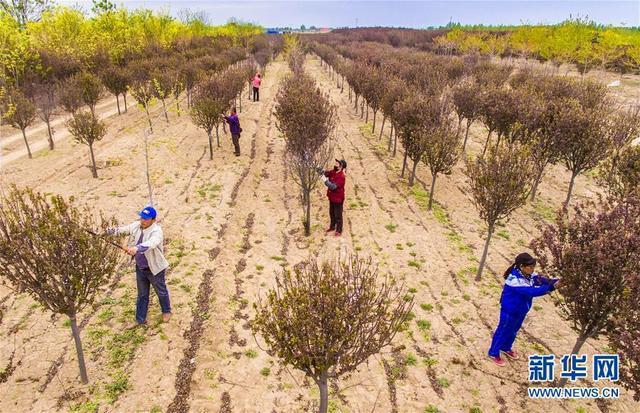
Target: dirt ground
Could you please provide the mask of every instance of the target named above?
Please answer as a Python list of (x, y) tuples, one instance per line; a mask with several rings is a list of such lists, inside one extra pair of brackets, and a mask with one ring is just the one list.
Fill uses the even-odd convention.
[[(431, 177), (425, 167), (419, 167), (417, 184), (411, 189), (400, 176), (401, 152), (394, 157), (386, 151), (387, 126), (379, 141), (380, 116), (373, 134), (330, 78), (317, 59), (308, 58), (306, 68), (339, 108), (335, 155), (348, 161), (344, 235), (339, 238), (324, 235), (329, 210), (324, 192), (319, 188), (312, 197), (313, 235), (304, 238), (299, 192), (283, 165), (283, 144), (272, 113), (279, 80), (289, 71), (284, 60), (271, 63), (265, 73), (260, 102), (248, 102), (245, 91), (240, 117), (243, 130), (241, 157), (234, 157), (229, 134), (221, 134), (221, 148), (214, 147), (213, 160), (209, 160), (206, 134), (193, 126), (187, 114), (172, 109), (166, 124), (158, 106), (153, 111), (155, 131), (149, 144), (154, 197), (165, 234), (165, 250), (172, 265), (167, 276), (174, 316), (168, 324), (161, 323), (158, 304), (152, 292), (148, 327), (126, 331), (133, 318), (136, 291), (134, 270), (123, 257), (123, 268), (97, 305), (81, 316), (90, 385), (81, 386), (70, 330), (63, 317), (51, 317), (29, 298), (0, 286), (0, 411), (22, 412), (61, 411), (163, 412), (171, 405), (176, 411), (211, 412), (314, 412), (318, 391), (310, 380), (268, 356), (248, 329), (255, 301), (274, 285), (274, 273), (313, 254), (329, 258), (344, 250), (373, 256), (382, 270), (402, 279), (415, 301), (410, 329), (397, 335), (393, 346), (370, 358), (359, 370), (331, 385), (332, 412), (422, 412), (431, 405), (445, 412), (467, 412), (474, 406), (485, 412), (640, 412), (627, 391), (615, 402), (529, 400), (526, 360), (510, 361), (505, 369), (493, 365), (485, 356), (498, 315), (502, 271), (538, 232), (535, 226), (550, 218), (565, 196), (569, 175), (562, 167), (551, 168), (541, 184), (539, 200), (517, 211), (493, 238), (483, 282), (472, 281), (486, 230), (467, 193), (460, 164), (451, 175), (437, 178), (434, 212), (425, 211)], [(73, 143), (59, 123), (55, 151), (47, 151), (44, 128), (34, 130), (29, 139), (38, 150), (31, 161), (25, 158), (21, 135), (3, 129), (3, 182), (32, 186), (41, 191), (72, 195), (114, 216), (126, 224), (147, 201), (142, 130), (147, 123), (143, 112), (131, 104), (129, 112), (118, 117), (114, 98), (108, 98), (98, 108), (110, 128), (107, 137), (96, 145), (99, 179), (90, 178), (88, 147)], [(569, 352), (576, 337), (568, 322), (562, 319), (548, 297), (537, 299), (517, 340), (517, 349), (525, 354)], [(591, 197), (598, 190), (589, 175), (577, 178), (574, 201)], [(486, 132), (480, 125), (473, 126), (470, 153), (479, 152)], [(605, 341), (588, 341), (583, 351), (590, 354), (608, 351)]]

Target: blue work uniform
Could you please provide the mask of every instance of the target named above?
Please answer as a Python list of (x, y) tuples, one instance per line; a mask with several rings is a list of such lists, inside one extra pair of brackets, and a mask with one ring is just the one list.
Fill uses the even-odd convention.
[(488, 353), (492, 357), (500, 357), (500, 351), (506, 352), (511, 351), (517, 334), (526, 316), (532, 305), (532, 298), (544, 295), (554, 290), (554, 280), (534, 274), (529, 278), (525, 277), (521, 271), (517, 268), (513, 268), (505, 281), (501, 297), (501, 303), (500, 318), (498, 326), (494, 334), (491, 346)]

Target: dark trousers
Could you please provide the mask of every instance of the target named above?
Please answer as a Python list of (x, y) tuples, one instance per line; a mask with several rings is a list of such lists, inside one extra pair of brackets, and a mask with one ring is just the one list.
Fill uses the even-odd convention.
[(343, 230), (343, 220), (342, 216), (343, 210), (343, 203), (338, 203), (330, 202), (330, 229), (335, 229), (336, 231), (341, 233)]
[(172, 312), (171, 311), (169, 295), (165, 281), (165, 270), (162, 271), (154, 276), (150, 269), (142, 269), (136, 266), (136, 277), (138, 294), (136, 304), (136, 321), (143, 324), (146, 320), (149, 302), (150, 287), (152, 285), (158, 297), (161, 310), (163, 314)]
[(501, 310), (499, 323), (493, 337), (491, 346), (488, 352), (489, 356), (496, 357), (500, 356), (500, 351), (511, 351), (517, 334), (526, 316), (526, 313), (522, 314), (516, 314)]
[(253, 87), (253, 101), (259, 101), (259, 88), (257, 87)]
[(240, 154), (240, 146), (239, 144), (240, 134), (232, 134), (232, 140), (234, 147), (234, 152), (236, 156), (239, 156)]

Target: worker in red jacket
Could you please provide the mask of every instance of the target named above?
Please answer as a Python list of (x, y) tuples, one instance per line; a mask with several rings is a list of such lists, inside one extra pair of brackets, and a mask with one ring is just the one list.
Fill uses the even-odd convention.
[(345, 194), (344, 185), (345, 187), (345, 171), (347, 167), (346, 161), (335, 159), (336, 162), (332, 170), (323, 171), (321, 178), (327, 187), (327, 194), (330, 204), (330, 227), (326, 230), (327, 233), (335, 230), (335, 236), (340, 236), (343, 230), (343, 221), (342, 217)]

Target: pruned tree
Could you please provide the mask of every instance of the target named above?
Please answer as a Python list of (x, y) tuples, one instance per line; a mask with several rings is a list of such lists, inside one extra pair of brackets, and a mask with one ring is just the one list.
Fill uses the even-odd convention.
[(619, 354), (620, 358), (619, 370), (620, 374), (620, 381), (623, 387), (629, 390), (633, 391), (634, 400), (640, 401), (640, 337), (638, 333), (640, 330), (640, 282), (638, 271), (625, 274), (626, 284), (626, 289), (619, 314), (613, 321), (613, 326), (608, 335), (610, 344), (614, 353)]
[(59, 83), (59, 99), (61, 105), (66, 112), (73, 115), (84, 105), (81, 86), (78, 77), (72, 76)]
[(436, 178), (440, 173), (451, 174), (453, 168), (457, 163), (461, 153), (460, 146), (461, 138), (457, 131), (455, 123), (452, 117), (452, 112), (453, 108), (449, 96), (445, 96), (441, 105), (442, 112), (440, 116), (440, 122), (434, 125), (430, 132), (427, 142), (426, 149), (422, 157), (423, 162), (428, 166), (432, 177), (431, 187), (429, 193), (428, 210), (432, 210), (432, 204), (435, 191)]
[(511, 213), (525, 204), (531, 189), (531, 176), (533, 172), (533, 166), (529, 151), (521, 145), (516, 143), (511, 144), (503, 143), (490, 148), (486, 156), (478, 157), (474, 160), (470, 158), (466, 160), (465, 172), (468, 178), (469, 188), (473, 202), (480, 215), (487, 225), (487, 235), (475, 280), (480, 281), (486, 260), (491, 238), (495, 230), (496, 222), (508, 219)]
[(399, 284), (388, 274), (380, 274), (370, 259), (366, 260), (353, 255), (343, 259), (338, 258), (335, 262), (320, 262), (318, 258), (312, 257), (294, 267), (293, 272), (285, 270), (276, 277), (276, 287), (268, 292), (266, 298), (255, 305), (256, 316), (251, 325), (254, 335), (258, 334), (264, 339), (270, 355), (278, 357), (284, 363), (302, 371), (317, 384), (320, 394), (319, 413), (327, 413), (329, 403), (329, 379), (336, 380), (352, 371), (391, 342), (406, 320), (413, 304), (413, 299), (405, 300), (403, 285)]
[(557, 142), (560, 159), (571, 173), (570, 181), (565, 202), (565, 206), (569, 205), (576, 177), (581, 173), (594, 168), (611, 153), (611, 136), (608, 132), (606, 118), (609, 111), (606, 104), (595, 107), (586, 107), (574, 98), (558, 99), (555, 109), (555, 115), (550, 126), (553, 130), (554, 141)]
[(391, 124), (391, 129), (389, 134), (388, 149), (390, 152), (393, 144), (393, 156), (395, 156), (397, 143), (397, 130), (394, 137), (394, 130), (396, 129), (395, 120), (395, 106), (396, 102), (401, 101), (408, 94), (408, 88), (405, 82), (397, 78), (392, 78), (385, 87), (383, 97), (381, 103), (381, 108), (383, 115), (383, 121), (380, 133), (381, 138), (386, 119), (388, 118)]
[(395, 117), (401, 141), (405, 151), (401, 176), (404, 176), (404, 172), (407, 164), (407, 159), (411, 159), (413, 164), (408, 181), (409, 187), (413, 186), (414, 181), (418, 164), (423, 158), (429, 144), (431, 136), (439, 126), (443, 125), (447, 121), (445, 120), (451, 113), (451, 107), (448, 101), (445, 102), (442, 97), (433, 97), (411, 92), (404, 99), (396, 103), (394, 107)]
[(153, 102), (154, 96), (154, 87), (151, 81), (147, 78), (141, 78), (139, 77), (134, 79), (129, 89), (130, 93), (138, 103), (143, 109), (145, 111), (151, 132), (153, 132), (153, 127), (149, 110)]
[(86, 308), (92, 304), (115, 273), (122, 254), (113, 246), (94, 237), (90, 232), (101, 233), (116, 222), (95, 213), (94, 209), (87, 206), (79, 207), (57, 195), (42, 194), (29, 189), (19, 189), (13, 186), (2, 202), (0, 210), (0, 282), (18, 292), (25, 292), (46, 309), (54, 313), (66, 315), (69, 319), (77, 353), (81, 381), (86, 384), (88, 380), (77, 317)]
[(98, 119), (91, 112), (78, 112), (72, 116), (72, 118), (67, 121), (67, 126), (70, 132), (76, 141), (83, 144), (88, 145), (92, 164), (92, 172), (93, 178), (98, 178), (96, 163), (93, 148), (94, 143), (101, 140), (105, 136), (107, 129), (106, 124)]
[(38, 88), (34, 98), (38, 116), (47, 126), (47, 136), (50, 151), (54, 149), (53, 132), (51, 126), (51, 120), (57, 113), (59, 101), (58, 96), (58, 89), (56, 85), (52, 83), (45, 83), (38, 86)]
[(311, 234), (311, 192), (320, 182), (316, 168), (329, 162), (333, 153), (330, 138), (335, 128), (337, 119), (336, 108), (318, 88), (312, 78), (303, 73), (299, 73), (286, 77), (283, 81), (277, 95), (277, 102), (274, 111), (277, 121), (277, 127), (285, 139), (285, 157), (287, 166), (294, 180), (300, 187), (302, 191), (302, 202), (305, 207), (304, 222), (306, 236)]
[(217, 146), (220, 147), (219, 132), (219, 126), (223, 121), (221, 114), (229, 108), (228, 92), (225, 86), (223, 78), (218, 75), (210, 78), (200, 83), (196, 88), (192, 99), (190, 115), (194, 124), (207, 132), (210, 152), (210, 159), (213, 159), (212, 131), (215, 127), (216, 134)]
[(16, 89), (10, 89), (6, 98), (13, 109), (6, 118), (7, 122), (13, 127), (21, 130), (22, 134), (29, 158), (32, 159), (32, 155), (26, 135), (26, 129), (34, 122), (36, 115), (36, 110), (35, 106), (23, 93)]
[(185, 84), (182, 72), (176, 69), (171, 72), (171, 93), (174, 99), (176, 107), (176, 112), (178, 117), (180, 117), (181, 113), (179, 97), (185, 90)]
[(78, 77), (78, 83), (81, 91), (82, 101), (87, 105), (94, 116), (96, 115), (95, 110), (96, 106), (102, 95), (103, 87), (98, 77), (89, 72), (82, 72), (76, 76)]
[(162, 70), (156, 70), (152, 73), (151, 77), (153, 86), (153, 95), (161, 101), (166, 122), (168, 123), (169, 121), (166, 105), (166, 101), (172, 94), (174, 83), (172, 79), (171, 74), (167, 72), (166, 68)]
[(633, 142), (633, 140), (639, 137), (640, 133), (640, 105), (630, 107), (625, 111), (617, 111), (611, 114), (608, 119), (608, 128), (612, 146), (612, 152), (610, 165), (611, 171), (615, 168), (620, 156), (620, 152)]
[(612, 157), (608, 158), (603, 164), (598, 179), (599, 183), (604, 185), (611, 196), (621, 199), (631, 196), (640, 196), (640, 146), (636, 145), (628, 145), (617, 156), (616, 158)]
[(471, 78), (468, 77), (463, 79), (452, 88), (452, 94), (453, 100), (459, 119), (458, 127), (459, 129), (463, 120), (466, 120), (464, 140), (463, 142), (462, 151), (465, 152), (470, 127), (481, 115), (482, 104), (481, 95), (481, 89), (477, 83)]
[[(540, 236), (533, 241), (531, 245), (538, 257), (541, 267), (547, 272), (561, 279), (557, 288), (561, 296), (555, 300), (556, 306), (579, 335), (570, 353), (577, 354), (587, 339), (597, 337), (613, 328), (615, 320), (622, 316), (629, 285), (629, 277), (638, 273), (638, 262), (640, 262), (640, 201), (636, 198), (631, 198), (623, 202), (605, 202), (597, 206), (597, 211), (592, 204), (582, 204), (574, 208), (574, 212), (570, 218), (563, 210), (559, 213), (555, 223), (545, 225)], [(564, 385), (567, 379), (561, 379), (560, 386)]]
[(127, 113), (126, 96), (130, 80), (130, 74), (127, 69), (115, 66), (110, 66), (100, 72), (100, 77), (106, 89), (116, 97), (118, 114), (121, 114), (119, 99), (119, 95), (123, 95), (125, 107), (124, 112)]

